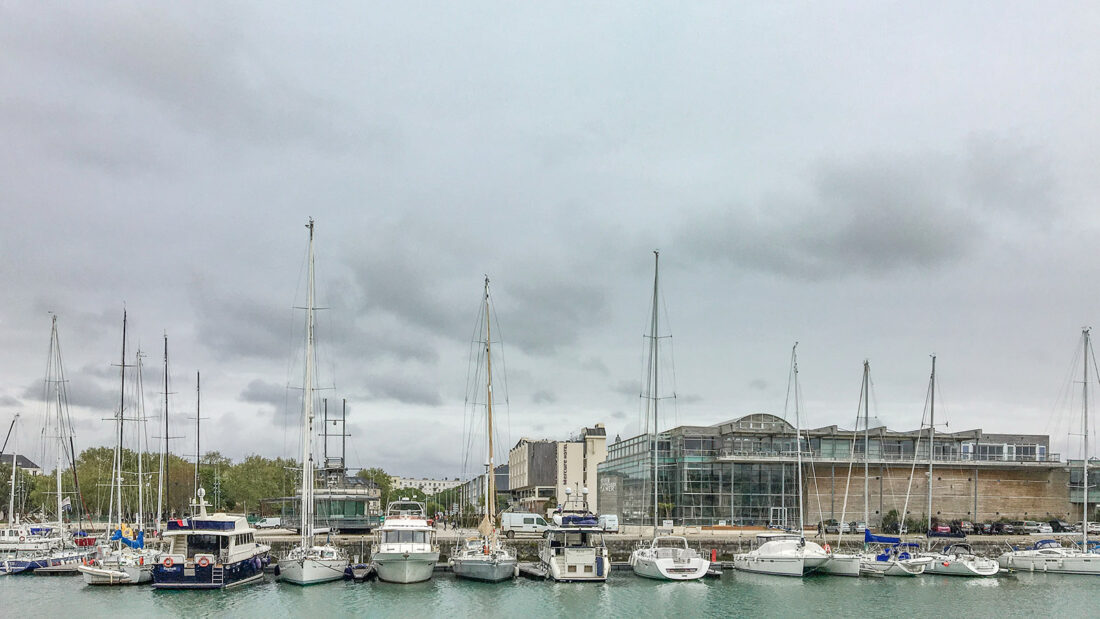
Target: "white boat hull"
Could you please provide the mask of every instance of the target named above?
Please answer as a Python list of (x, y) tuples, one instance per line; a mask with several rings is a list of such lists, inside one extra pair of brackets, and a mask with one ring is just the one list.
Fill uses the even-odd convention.
[(636, 551), (632, 554), (631, 561), (633, 570), (636, 575), (652, 579), (680, 581), (702, 579), (710, 568), (710, 562), (699, 557), (683, 560), (678, 560), (671, 558), (656, 558)]
[(596, 556), (591, 562), (579, 563), (572, 561), (567, 562), (565, 556), (555, 556), (549, 563), (543, 562), (548, 567), (550, 577), (554, 580), (560, 582), (603, 582), (607, 580), (607, 576), (610, 570), (610, 563), (604, 556)]
[(805, 572), (805, 563), (802, 557), (769, 557), (744, 554), (744, 555), (734, 555), (733, 562), (735, 569), (746, 572), (773, 575), (801, 577)]
[(439, 552), (414, 552), (410, 553), (376, 553), (372, 560), (379, 579), (387, 582), (405, 584), (425, 581), (431, 578), (439, 558)]
[(499, 582), (513, 578), (518, 574), (517, 560), (513, 557), (499, 559), (479, 557), (456, 557), (451, 560), (454, 574), (458, 577), (488, 582)]
[(279, 576), (280, 580), (300, 585), (309, 585), (343, 579), (348, 562), (343, 558), (323, 559), (306, 557), (295, 559), (283, 559), (278, 561)]
[(141, 584), (152, 582), (152, 573), (153, 563), (144, 565), (124, 566), (81, 566), (78, 568), (86, 585), (118, 585)]
[(999, 567), (1024, 571), (1066, 574), (1095, 575), (1100, 575), (1100, 555), (1082, 553), (1075, 555), (1062, 556), (1042, 555), (1015, 555), (1011, 553), (1007, 553), (998, 559)]
[(897, 560), (879, 561), (872, 559), (864, 559), (861, 563), (861, 568), (866, 570), (878, 572), (885, 576), (900, 577), (912, 577), (920, 575), (924, 573), (929, 562), (920, 560)]
[(841, 576), (857, 577), (860, 575), (861, 561), (859, 555), (832, 554), (829, 559), (818, 571), (827, 574)]
[(932, 557), (932, 561), (928, 566), (926, 573), (941, 575), (968, 577), (989, 577), (997, 575), (1001, 569), (996, 561), (985, 559), (965, 559), (952, 556), (938, 556)]

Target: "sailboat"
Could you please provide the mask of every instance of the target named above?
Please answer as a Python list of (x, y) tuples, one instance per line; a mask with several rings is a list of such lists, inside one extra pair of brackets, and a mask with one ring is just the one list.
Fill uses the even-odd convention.
[[(57, 542), (56, 538), (48, 537), (32, 531), (30, 526), (20, 523), (15, 511), (16, 478), (18, 457), (14, 448), (11, 455), (12, 465), (8, 508), (6, 512), (8, 526), (0, 531), (0, 575), (11, 575), (21, 573), (34, 566), (34, 556), (42, 551), (47, 551)], [(20, 415), (16, 413), (8, 430), (9, 438), (15, 429)]]
[(654, 251), (655, 267), (648, 355), (646, 406), (647, 425), (651, 414), (653, 422), (653, 436), (651, 454), (653, 465), (653, 518), (654, 536), (648, 545), (639, 546), (631, 554), (629, 563), (636, 575), (659, 580), (697, 580), (703, 578), (709, 569), (711, 563), (689, 547), (685, 537), (658, 535), (658, 471), (658, 439), (659, 435), (658, 418), (659, 386), (658, 378), (659, 326), (659, 251)]
[(819, 544), (805, 539), (804, 530), (804, 519), (802, 495), (802, 450), (799, 405), (798, 371), (796, 350), (797, 341), (792, 348), (792, 354), (789, 390), (793, 387), (796, 425), (797, 483), (799, 499), (798, 530), (792, 533), (764, 533), (757, 535), (756, 546), (751, 552), (734, 555), (733, 561), (735, 568), (742, 571), (765, 574), (789, 576), (801, 576), (815, 572), (831, 560), (830, 554)]
[(315, 506), (314, 501), (313, 412), (314, 310), (314, 221), (311, 217), (307, 226), (309, 234), (308, 277), (305, 370), (302, 419), (302, 482), (300, 494), (300, 538), (298, 546), (291, 549), (277, 564), (277, 572), (281, 580), (298, 585), (308, 585), (342, 579), (349, 560), (344, 551), (330, 544), (315, 545), (314, 514)]
[[(955, 543), (947, 546), (941, 551), (930, 550), (919, 556), (931, 559), (925, 572), (932, 574), (969, 577), (989, 577), (997, 575), (1001, 569), (996, 561), (975, 555), (967, 543)], [(935, 379), (936, 357), (933, 353), (931, 357), (931, 372), (929, 384), (930, 407), (929, 431), (928, 488), (928, 533), (932, 533), (933, 495), (933, 468), (935, 425), (934, 421), (936, 384)]]
[[(68, 531), (64, 519), (64, 512), (73, 508), (72, 500), (64, 495), (62, 483), (63, 471), (69, 459), (72, 442), (65, 376), (61, 360), (61, 353), (57, 325), (57, 316), (53, 314), (51, 322), (51, 334), (49, 358), (46, 376), (45, 407), (45, 428), (55, 442), (55, 469), (56, 527), (52, 534), (56, 540), (49, 550), (35, 553), (28, 569), (45, 573), (62, 573), (75, 574), (78, 566), (94, 551), (95, 538), (71, 535)], [(75, 460), (72, 464), (75, 472)]]
[[(870, 575), (910, 577), (922, 574), (932, 559), (915, 556), (919, 546), (903, 544), (900, 538), (872, 534), (869, 525), (864, 531), (864, 541), (865, 551), (859, 555), (861, 571)], [(869, 439), (871, 390), (870, 373), (870, 362), (865, 360), (863, 366), (863, 375), (860, 398), (862, 417), (857, 413), (856, 433), (863, 424), (864, 488), (863, 492), (864, 500), (863, 522), (869, 524), (870, 516), (869, 499), (870, 495), (869, 478), (869, 465), (870, 443)], [(855, 437), (853, 437), (849, 466), (849, 483), (851, 476), (851, 470), (855, 460)], [(844, 521), (847, 503), (847, 491), (840, 521)], [(838, 546), (844, 529), (841, 525)]]
[(1082, 425), (1083, 429), (1082, 478), (1082, 540), (1079, 548), (1064, 547), (1057, 541), (1049, 539), (1039, 541), (1028, 549), (1014, 549), (1001, 555), (997, 560), (1001, 568), (1067, 574), (1100, 575), (1100, 555), (1089, 552), (1089, 428), (1088, 424), (1089, 368), (1090, 357), (1096, 366), (1095, 355), (1091, 345), (1091, 329), (1086, 327), (1082, 331), (1083, 365), (1083, 402)]
[(486, 425), (488, 468), (486, 486), (485, 510), (478, 528), (479, 536), (459, 541), (452, 554), (451, 562), (454, 573), (459, 577), (490, 582), (500, 582), (514, 577), (518, 571), (516, 551), (502, 543), (496, 527), (496, 493), (493, 439), (493, 389), (492, 378), (489, 279), (486, 275), (484, 286), (486, 385)]
[[(123, 324), (120, 404), (115, 416), (115, 430), (116, 442), (112, 473), (112, 497), (116, 501), (109, 508), (117, 518), (112, 527), (114, 531), (110, 537), (113, 546), (102, 555), (86, 562), (78, 568), (86, 585), (111, 585), (144, 584), (152, 581), (152, 570), (159, 557), (160, 552), (145, 547), (144, 515), (144, 483), (143, 456), (145, 452), (141, 440), (145, 435), (144, 392), (142, 378), (141, 352), (137, 353), (135, 365), (129, 366), (125, 365), (127, 317), (124, 310)], [(140, 423), (136, 441), (137, 465), (137, 484), (138, 507), (133, 527), (124, 522), (122, 505), (123, 483), (123, 442), (125, 423), (128, 419)], [(139, 404), (136, 408), (137, 418), (126, 418), (126, 367), (133, 367), (136, 372), (136, 394)]]

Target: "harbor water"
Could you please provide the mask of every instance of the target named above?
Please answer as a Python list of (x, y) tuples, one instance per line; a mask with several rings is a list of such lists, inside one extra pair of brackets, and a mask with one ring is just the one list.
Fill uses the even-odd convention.
[(1049, 617), (1097, 617), (1097, 577), (1022, 573), (988, 580), (930, 576), (911, 578), (770, 577), (727, 570), (721, 578), (694, 582), (659, 582), (642, 579), (627, 571), (614, 571), (606, 584), (561, 584), (523, 579), (494, 585), (456, 579), (451, 573), (437, 573), (431, 581), (409, 585), (345, 581), (305, 587), (277, 583), (270, 574), (266, 582), (231, 591), (160, 591), (144, 586), (104, 588), (86, 587), (78, 577), (9, 576), (0, 578), (0, 616), (9, 617), (353, 617), (611, 617), (877, 617), (886, 616)]

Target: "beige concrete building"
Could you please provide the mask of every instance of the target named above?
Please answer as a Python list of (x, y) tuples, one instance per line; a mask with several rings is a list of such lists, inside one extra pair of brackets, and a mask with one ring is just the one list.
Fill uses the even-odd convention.
[(417, 489), (429, 496), (445, 490), (459, 486), (463, 483), (457, 478), (449, 479), (412, 478), (391, 476), (392, 487), (396, 490), (411, 488)]
[(591, 510), (598, 513), (599, 501), (596, 475), (598, 465), (607, 458), (606, 431), (603, 424), (597, 424), (593, 427), (582, 429), (580, 433), (566, 441), (538, 440), (523, 438), (509, 451), (509, 483), (515, 501), (527, 510), (540, 510), (543, 504), (551, 498), (558, 505), (565, 500), (567, 487), (574, 493), (588, 488), (588, 505)]

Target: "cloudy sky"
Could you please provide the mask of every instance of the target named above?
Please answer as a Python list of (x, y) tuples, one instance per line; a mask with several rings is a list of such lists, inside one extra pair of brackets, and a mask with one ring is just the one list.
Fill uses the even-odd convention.
[(146, 350), (148, 408), (157, 408), (162, 334), (169, 334), (178, 451), (187, 452), (196, 371), (202, 371), (204, 446), (233, 457), (293, 455), (301, 330), (308, 217), (316, 218), (320, 375), (330, 397), (349, 399), (349, 463), (415, 476), (461, 475), (468, 353), (485, 274), (490, 275), (504, 345), (509, 403), (500, 430), (505, 447), (522, 436), (564, 438), (581, 427), (603, 421), (612, 435), (635, 433), (655, 248), (661, 250), (663, 303), (674, 342), (675, 405), (667, 405), (671, 422), (707, 425), (752, 412), (783, 412), (790, 346), (798, 340), (806, 425), (853, 425), (864, 359), (871, 359), (875, 414), (893, 429), (920, 425), (931, 353), (938, 353), (938, 416), (954, 430), (1049, 433), (1063, 453), (1072, 413), (1070, 370), (1082, 325), (1099, 324), (1100, 158), (1100, 10), (1091, 3), (603, 3), (349, 3), (345, 5), (69, 3), (48, 8), (26, 1), (0, 7), (0, 282), (0, 418), (22, 411), (38, 425), (51, 315), (58, 314), (78, 445), (109, 444), (124, 306), (130, 317), (130, 346)]

